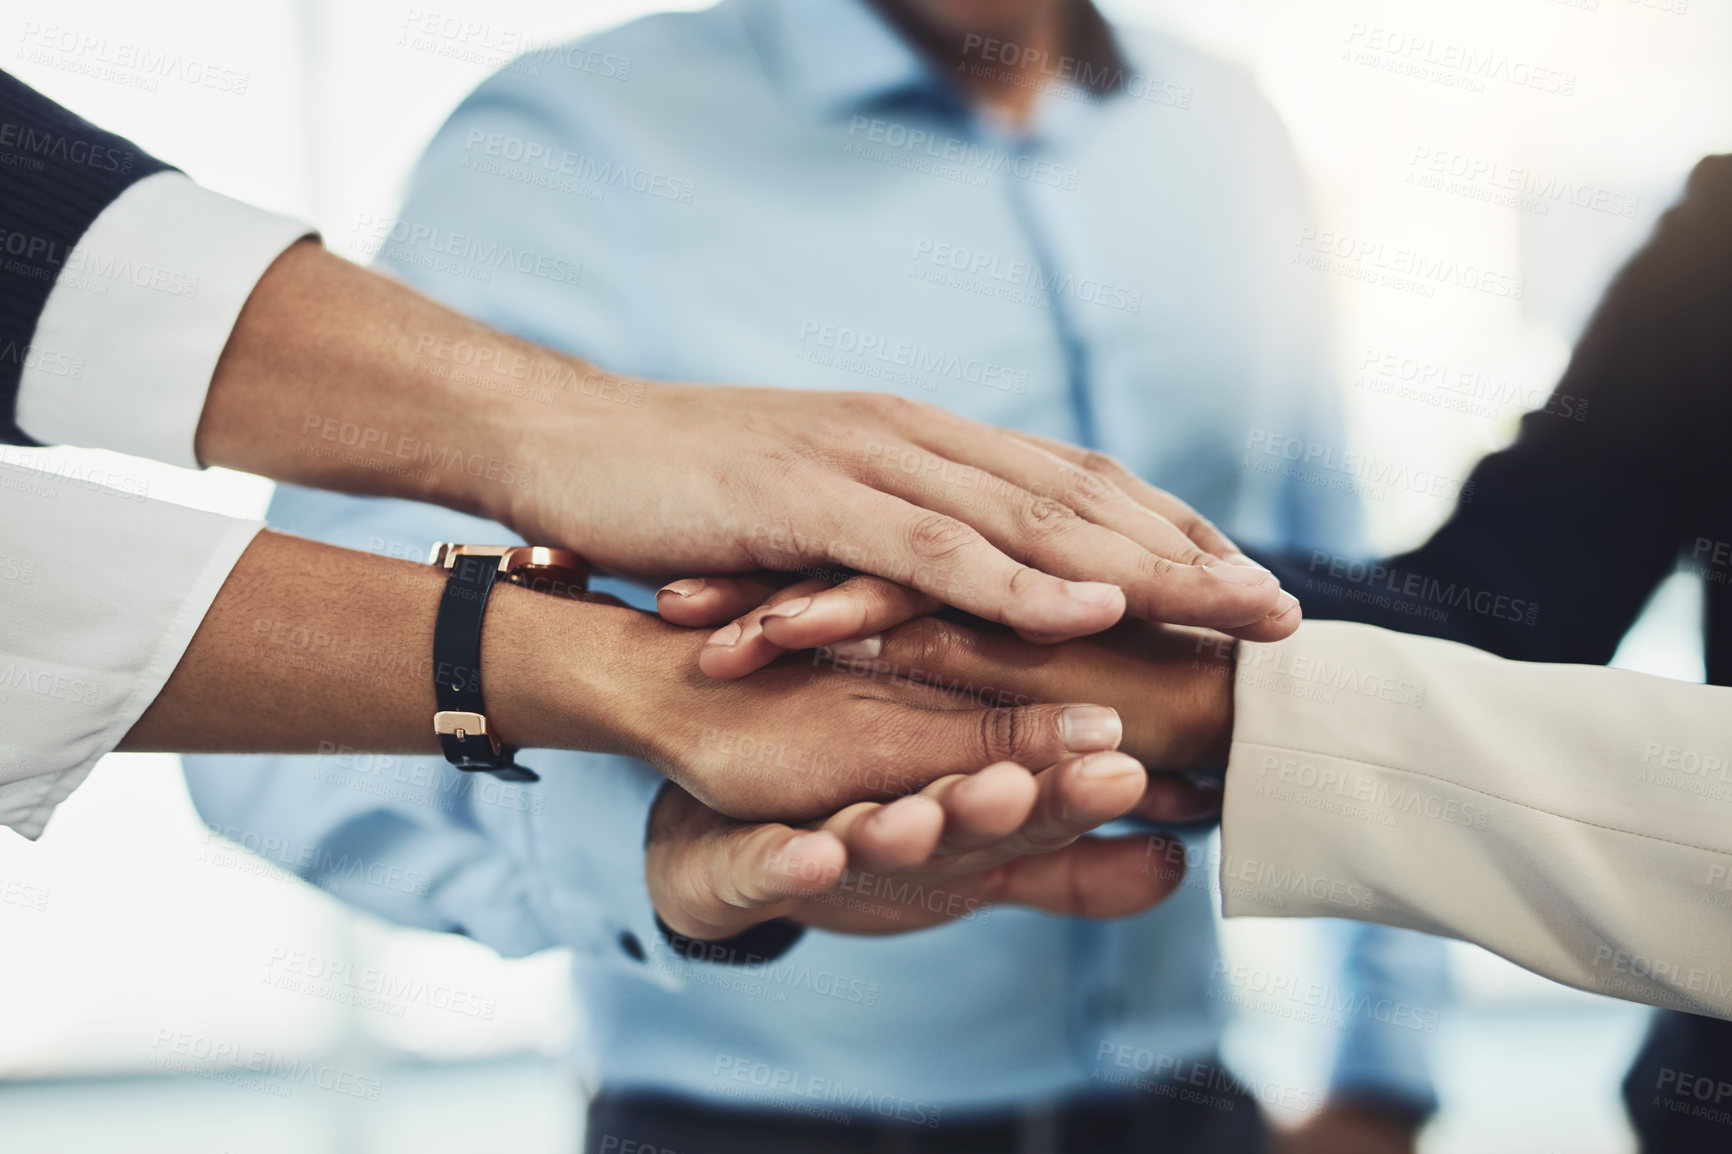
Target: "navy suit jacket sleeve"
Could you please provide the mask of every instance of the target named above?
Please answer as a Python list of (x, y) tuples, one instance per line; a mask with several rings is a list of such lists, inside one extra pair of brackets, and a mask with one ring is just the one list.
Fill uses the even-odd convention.
[(16, 405), (21, 376), (39, 317), (71, 251), (97, 216), (130, 185), (142, 178), (171, 168), (120, 137), (96, 127), (0, 70), (0, 442), (33, 443), (16, 425)]
[(1665, 214), (1652, 237), (1615, 278), (1545, 407), (1524, 416), (1516, 442), (1477, 465), (1452, 516), (1427, 543), (1412, 552), (1359, 566), (1323, 554), (1267, 558), (1312, 617), (1346, 619), (1455, 640), (1521, 660), (1603, 664), (1680, 555), (1695, 559), (1707, 579), (1709, 681), (1728, 684), (1732, 629), (1732, 370), (1732, 155), (1700, 162), (1681, 201)]

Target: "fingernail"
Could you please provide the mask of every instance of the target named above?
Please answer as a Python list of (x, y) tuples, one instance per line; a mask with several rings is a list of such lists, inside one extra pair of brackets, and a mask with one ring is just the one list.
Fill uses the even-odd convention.
[(828, 647), (833, 657), (846, 660), (855, 659), (869, 659), (876, 658), (881, 654), (883, 641), (882, 634), (875, 634), (868, 637), (848, 641)]
[(1267, 570), (1238, 564), (1221, 563), (1205, 566), (1206, 571), (1224, 582), (1245, 586), (1260, 585), (1269, 580), (1271, 575)]
[(1231, 564), (1244, 567), (1253, 567), (1268, 572), (1267, 568), (1252, 558), (1240, 552), (1234, 552), (1226, 555), (1226, 560)]
[(1061, 735), (1065, 748), (1072, 752), (1089, 752), (1115, 749), (1122, 738), (1122, 723), (1115, 710), (1105, 707), (1087, 705), (1067, 707), (1061, 714)]
[(1270, 617), (1277, 620), (1285, 617), (1291, 612), (1299, 607), (1299, 600), (1289, 592), (1283, 590), (1278, 597), (1276, 609), (1271, 612)]
[(1144, 773), (1143, 767), (1136, 760), (1125, 754), (1113, 752), (1088, 756), (1080, 761), (1075, 771), (1079, 776), (1091, 780), (1102, 780), (1123, 777), (1133, 773)]
[(724, 626), (719, 629), (705, 642), (705, 646), (730, 647), (738, 643), (743, 633), (743, 629), (740, 623), (736, 621)]
[(763, 618), (791, 618), (797, 616), (809, 607), (812, 602), (811, 597), (801, 597), (778, 605), (770, 609), (763, 614)]
[(1121, 595), (1121, 591), (1116, 585), (1098, 582), (1079, 582), (1067, 581), (1063, 583), (1065, 591), (1070, 598), (1080, 603), (1095, 607), (1103, 607), (1113, 604)]
[(688, 597), (696, 594), (704, 589), (707, 584), (706, 579), (698, 578), (677, 580), (664, 586), (658, 591), (658, 596), (663, 593), (670, 593), (682, 597)]

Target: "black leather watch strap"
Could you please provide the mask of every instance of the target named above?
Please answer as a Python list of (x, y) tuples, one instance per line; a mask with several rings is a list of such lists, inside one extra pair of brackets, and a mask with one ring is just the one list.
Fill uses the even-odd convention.
[(439, 712), (435, 725), (446, 759), (461, 770), (489, 772), (506, 781), (530, 782), (539, 780), (536, 772), (515, 762), (515, 749), (501, 744), (497, 736), (487, 730), (486, 709), (481, 683), (481, 637), (486, 607), (500, 570), (498, 556), (458, 555), (452, 559), (445, 589), (436, 616), (433, 653), (436, 696)]

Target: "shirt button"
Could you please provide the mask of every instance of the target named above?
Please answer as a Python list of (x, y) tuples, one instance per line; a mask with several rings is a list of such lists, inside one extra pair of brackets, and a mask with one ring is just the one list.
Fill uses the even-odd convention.
[(641, 942), (634, 932), (626, 931), (620, 934), (618, 941), (623, 952), (635, 961), (642, 962), (646, 961), (647, 955)]

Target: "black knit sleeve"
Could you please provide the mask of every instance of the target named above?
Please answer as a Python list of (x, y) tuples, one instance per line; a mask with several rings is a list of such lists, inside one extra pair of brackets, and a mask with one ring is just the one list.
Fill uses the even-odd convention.
[(172, 167), (140, 150), (124, 139), (94, 126), (0, 70), (0, 442), (32, 443), (15, 424), (18, 389), (37, 323), (68, 256), (95, 218), (133, 182)]

